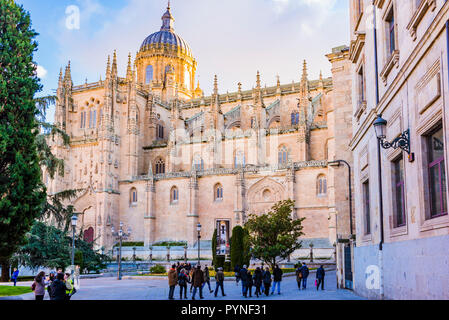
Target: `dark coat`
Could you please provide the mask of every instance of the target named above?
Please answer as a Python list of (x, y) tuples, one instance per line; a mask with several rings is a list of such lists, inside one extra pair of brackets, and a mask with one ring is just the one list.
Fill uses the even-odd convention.
[(263, 283), (266, 284), (271, 284), (271, 273), (269, 271), (265, 271), (263, 274)]
[(53, 281), (51, 285), (51, 296), (50, 294), (51, 300), (55, 300), (59, 301), (66, 300), (67, 295), (66, 292), (67, 288), (65, 283), (62, 281), (57, 279)]
[(245, 284), (246, 286), (248, 278), (248, 274), (246, 273), (248, 273), (247, 269), (244, 268), (240, 270), (239, 275), (240, 273), (240, 278), (242, 282), (242, 284)]
[(274, 281), (277, 282), (282, 281), (282, 279), (283, 271), (279, 268), (275, 268), (273, 271), (273, 273)]
[(262, 271), (258, 270), (256, 270), (253, 276), (254, 284), (256, 286), (260, 286), (262, 285), (262, 281), (263, 277)]
[(178, 284), (181, 286), (186, 286), (190, 281), (189, 282), (189, 277), (185, 274), (181, 272), (180, 274), (179, 272), (178, 279)]
[(246, 284), (248, 287), (252, 287), (254, 284), (252, 276), (248, 270)]
[(301, 269), (301, 272), (303, 276), (303, 278), (307, 278), (309, 274), (309, 268), (305, 265), (303, 265)]
[(177, 273), (175, 269), (170, 269), (168, 272), (168, 278), (169, 286), (176, 286), (178, 281), (178, 278)]
[(193, 287), (198, 288), (202, 286), (205, 281), (204, 279), (204, 275), (203, 271), (199, 269), (195, 269), (192, 276), (192, 281)]
[(320, 279), (324, 279), (325, 275), (325, 271), (324, 268), (320, 267), (319, 269), (318, 267), (316, 274), (316, 278), (322, 280)]

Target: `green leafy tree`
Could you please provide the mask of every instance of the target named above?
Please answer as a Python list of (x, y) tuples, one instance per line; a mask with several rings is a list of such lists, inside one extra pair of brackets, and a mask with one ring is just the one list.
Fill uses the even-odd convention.
[(244, 227), (249, 231), (249, 236), (248, 240), (252, 249), (252, 253), (253, 257), (262, 261), (274, 268), (275, 264), (279, 261), (285, 259), (296, 250), (301, 247), (301, 243), (298, 239), (305, 233), (301, 232), (303, 228), (302, 223), (305, 218), (295, 220), (291, 218), (291, 214), (294, 207), (294, 201), (290, 200), (286, 200), (277, 203), (272, 207), (271, 211), (266, 214), (260, 215), (251, 215)]
[(249, 265), (249, 243), (245, 243), (245, 237), (249, 234), (241, 226), (237, 226), (232, 230), (231, 243), (231, 265), (233, 269), (237, 264), (241, 267), (244, 265)]
[[(72, 238), (67, 235), (67, 232), (37, 221), (27, 236), (27, 242), (17, 253), (16, 258), (20, 264), (33, 268), (41, 267), (58, 268), (65, 268), (71, 264), (72, 244)], [(81, 266), (81, 270), (86, 269), (90, 271), (97, 271), (104, 267), (104, 262), (106, 257), (93, 249), (93, 244), (82, 240), (79, 237), (75, 239), (75, 263)]]
[(43, 205), (45, 201), (45, 188), (41, 181), (41, 172), (36, 142), (39, 126), (36, 118), (38, 111), (33, 97), (41, 88), (36, 73), (36, 67), (33, 61), (33, 52), (37, 49), (37, 44), (34, 40), (37, 34), (31, 27), (30, 15), (23, 8), (11, 0), (0, 0), (0, 138), (0, 264), (2, 268), (2, 280), (6, 282), (9, 278), (8, 271), (11, 257), (24, 242), (26, 233), (30, 230), (34, 222), (42, 213)]

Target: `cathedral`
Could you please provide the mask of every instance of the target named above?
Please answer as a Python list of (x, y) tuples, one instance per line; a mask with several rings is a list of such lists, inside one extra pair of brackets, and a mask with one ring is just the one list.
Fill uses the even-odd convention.
[(209, 97), (204, 94), (196, 77), (197, 62), (191, 48), (174, 30), (174, 19), (169, 5), (162, 17), (162, 28), (144, 39), (136, 56), (129, 55), (126, 76), (119, 76), (116, 52), (107, 60), (105, 80), (73, 86), (70, 63), (60, 74), (54, 123), (67, 132), (71, 139), (68, 146), (56, 138), (50, 142), (54, 154), (65, 160), (65, 174), (52, 180), (44, 175), (49, 194), (71, 189), (82, 190), (71, 203), (80, 214), (78, 225), (86, 240), (109, 250), (116, 241), (111, 230), (123, 223), (125, 231), (130, 226), (131, 232), (128, 241), (141, 242), (146, 246), (163, 241), (187, 242), (190, 247), (197, 243), (197, 225), (201, 224), (201, 240), (211, 240), (214, 230), (218, 230), (220, 250), (227, 250), (232, 230), (236, 225), (243, 225), (250, 215), (266, 213), (278, 201), (288, 199), (295, 200), (293, 219), (304, 217), (304, 238), (317, 248), (332, 249), (335, 242), (348, 233), (348, 188), (346, 170), (328, 166), (328, 161), (341, 159), (351, 162), (352, 157), (348, 146), (352, 133), (351, 66), (348, 47), (336, 47), (327, 55), (333, 76), (325, 79), (321, 74), (314, 80), (309, 79), (306, 61), (298, 65), (298, 81), (284, 84), (274, 78), (273, 86), (261, 86), (262, 75), (255, 71), (255, 85), (247, 91), (239, 82), (235, 92), (219, 92), (219, 81), (215, 75), (213, 91)]

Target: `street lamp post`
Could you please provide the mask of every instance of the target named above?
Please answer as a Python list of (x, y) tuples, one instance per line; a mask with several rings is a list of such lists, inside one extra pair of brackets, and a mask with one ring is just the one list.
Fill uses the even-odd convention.
[(379, 115), (373, 124), (378, 142), (377, 146), (378, 160), (378, 176), (379, 198), (379, 208), (380, 230), (379, 255), (380, 275), (380, 295), (382, 300), (384, 295), (383, 272), (383, 254), (384, 232), (384, 221), (383, 202), (382, 183), (381, 160), (381, 147), (384, 149), (391, 149), (389, 148), (397, 149), (399, 148), (408, 153), (410, 162), (414, 162), (414, 155), (411, 151), (410, 146), (410, 135), (409, 128), (405, 131), (397, 138), (390, 142), (386, 138), (386, 131), (387, 121), (381, 117), (383, 116)]
[(201, 232), (200, 234), (201, 230), (201, 226), (202, 227), (200, 223), (197, 224), (198, 238), (198, 265), (200, 265), (200, 246)]
[(332, 161), (328, 162), (329, 165), (338, 167), (342, 164), (346, 165), (348, 168), (348, 183), (349, 201), (349, 205), (350, 225), (350, 235), (352, 239), (353, 233), (353, 217), (352, 198), (352, 192), (351, 173), (351, 167), (349, 163), (347, 161), (343, 160), (334, 160), (336, 161)]
[(71, 219), (72, 233), (72, 255), (71, 259), (72, 269), (71, 273), (73, 278), (74, 270), (74, 269), (75, 261), (74, 263), (75, 257), (75, 234), (76, 230), (77, 222), (78, 219), (76, 215), (73, 215)]
[(113, 226), (112, 226), (111, 230), (112, 234), (119, 242), (118, 271), (118, 275), (117, 279), (120, 280), (122, 279), (121, 265), (122, 255), (122, 243), (123, 239), (128, 239), (128, 238), (131, 234), (131, 229), (129, 226), (127, 234), (123, 230), (124, 223), (120, 222), (120, 228), (118, 232), (115, 232), (115, 230)]

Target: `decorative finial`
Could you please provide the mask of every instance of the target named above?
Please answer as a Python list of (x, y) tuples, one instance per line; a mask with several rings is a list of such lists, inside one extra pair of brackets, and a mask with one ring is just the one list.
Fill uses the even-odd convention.
[(214, 95), (218, 95), (218, 80), (217, 75), (215, 75), (214, 80)]

